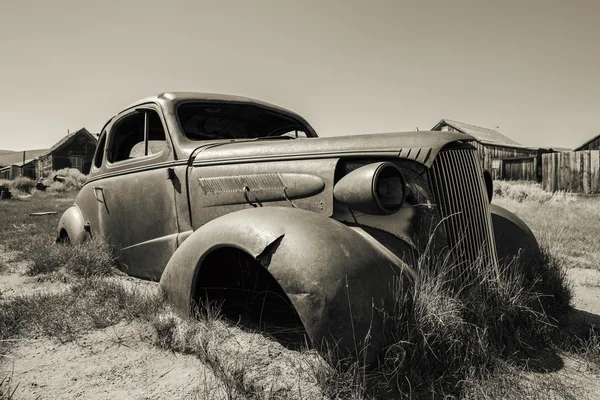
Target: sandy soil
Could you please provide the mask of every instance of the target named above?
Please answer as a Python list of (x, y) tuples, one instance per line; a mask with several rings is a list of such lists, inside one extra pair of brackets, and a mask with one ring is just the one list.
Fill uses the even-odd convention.
[(20, 384), (14, 396), (20, 399), (128, 399), (219, 398), (219, 382), (208, 368), (194, 356), (172, 353), (158, 349), (139, 335), (153, 331), (150, 327), (134, 323), (128, 324), (122, 323), (109, 328), (92, 332), (71, 343), (61, 344), (51, 339), (33, 340), (24, 342), (16, 347), (11, 354), (11, 361), (4, 364), (4, 369), (12, 369), (13, 379)]
[(0, 301), (11, 296), (20, 295), (31, 295), (37, 293), (44, 293), (64, 290), (67, 286), (60, 282), (54, 282), (46, 280), (41, 280), (37, 277), (32, 277), (24, 275), (27, 265), (27, 261), (17, 261), (18, 252), (13, 252), (7, 251), (0, 245), (0, 266), (4, 266), (1, 276), (0, 283)]
[(573, 285), (575, 294), (574, 299), (574, 308), (596, 315), (600, 317), (600, 271), (595, 269), (572, 268), (568, 271), (568, 275)]

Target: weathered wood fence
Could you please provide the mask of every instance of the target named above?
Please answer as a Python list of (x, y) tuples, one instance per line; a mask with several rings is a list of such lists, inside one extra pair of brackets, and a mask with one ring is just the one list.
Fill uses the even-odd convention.
[(523, 157), (506, 159), (500, 160), (500, 164), (499, 179), (510, 180), (520, 180), (537, 181), (537, 157), (533, 157)]
[(554, 192), (560, 190), (565, 190), (577, 193), (583, 193), (587, 194), (596, 193), (600, 193), (600, 150), (569, 152), (543, 154), (542, 159), (542, 176), (543, 189), (549, 191)]

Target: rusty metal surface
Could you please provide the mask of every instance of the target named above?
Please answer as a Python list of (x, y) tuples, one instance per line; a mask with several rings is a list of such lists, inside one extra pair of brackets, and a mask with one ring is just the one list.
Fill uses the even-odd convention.
[[(260, 268), (261, 274), (276, 283), (281, 298), (289, 299), (314, 345), (318, 346), (325, 340), (337, 343), (345, 353), (359, 356), (364, 347), (370, 359), (380, 350), (382, 337), (368, 332), (382, 332), (380, 311), (385, 310), (390, 297), (389, 288), (395, 278), (410, 281), (416, 261), (434, 235), (434, 250), (461, 245), (469, 262), (479, 247), (487, 243), (503, 259), (526, 247), (533, 255), (538, 244), (526, 225), (505, 210), (487, 204), (484, 179), (463, 146), (473, 138), (452, 132), (409, 132), (320, 138), (303, 118), (287, 110), (251, 99), (220, 95), (184, 93), (165, 93), (135, 103), (106, 123), (106, 147), (110, 147), (120, 120), (136, 112), (157, 112), (165, 134), (164, 147), (157, 153), (112, 163), (107, 162), (108, 151), (100, 148), (89, 178), (72, 207), (62, 216), (56, 233), (77, 242), (89, 236), (102, 238), (112, 245), (121, 268), (131, 275), (159, 281), (175, 308), (187, 312), (204, 280), (213, 277), (228, 278), (216, 266), (231, 259), (215, 259), (215, 254), (227, 255), (221, 249), (245, 255), (250, 268)], [(182, 132), (176, 116), (177, 104), (200, 101), (252, 105), (284, 115), (303, 127), (310, 138), (292, 139), (189, 140)], [(401, 176), (378, 187), (377, 166), (386, 165)], [(443, 225), (443, 219), (460, 210), (459, 223)], [(220, 296), (232, 292), (234, 282), (222, 283)], [(381, 193), (388, 193), (386, 212), (377, 212), (381, 207)], [(388, 185), (403, 182), (405, 193)], [(466, 230), (464, 246), (455, 236)]]

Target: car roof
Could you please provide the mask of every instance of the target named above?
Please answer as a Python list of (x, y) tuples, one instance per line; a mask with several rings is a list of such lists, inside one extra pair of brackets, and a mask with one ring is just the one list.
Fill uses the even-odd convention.
[(144, 98), (133, 103), (126, 107), (127, 109), (151, 102), (164, 103), (171, 102), (194, 101), (210, 101), (223, 102), (246, 103), (258, 105), (280, 111), (289, 114), (297, 115), (297, 114), (282, 107), (259, 100), (247, 97), (234, 95), (198, 92), (166, 92)]
[(234, 95), (198, 92), (166, 92), (144, 98), (133, 103), (122, 110), (126, 110), (148, 103), (158, 103), (163, 106), (169, 103), (177, 103), (190, 101), (225, 102), (240, 104), (249, 104), (258, 106), (269, 109), (276, 112), (290, 116), (299, 121), (309, 129), (312, 135), (317, 136), (312, 126), (300, 115), (294, 112), (279, 106), (255, 99), (247, 97)]

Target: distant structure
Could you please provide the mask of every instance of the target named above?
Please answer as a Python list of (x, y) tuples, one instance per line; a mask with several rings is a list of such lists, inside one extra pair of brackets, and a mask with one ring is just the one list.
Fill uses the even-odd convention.
[(35, 179), (35, 159), (29, 159), (24, 162), (16, 163), (0, 168), (0, 179), (5, 179), (12, 180), (18, 177), (23, 176)]
[(580, 146), (574, 149), (574, 151), (593, 150), (600, 150), (600, 134), (590, 139)]
[[(96, 136), (92, 134), (84, 128), (64, 137), (51, 148), (47, 150), (33, 150), (18, 152), (6, 151), (0, 158), (0, 179), (14, 179), (22, 176), (37, 180), (43, 178), (48, 177), (53, 170), (57, 170), (65, 168), (75, 168), (85, 174), (89, 173), (97, 142)], [(32, 157), (26, 160), (26, 156)], [(17, 161), (21, 157), (21, 162)]]
[(476, 140), (472, 144), (478, 149), (483, 168), (489, 170), (493, 179), (512, 180), (525, 180), (541, 182), (542, 178), (542, 154), (552, 152), (552, 149), (541, 148), (524, 146), (493, 129), (481, 127), (443, 118), (430, 130), (435, 131), (460, 132), (473, 136)]
[(66, 168), (75, 168), (85, 174), (89, 173), (97, 142), (97, 138), (83, 127), (79, 130), (64, 137), (46, 152), (38, 157), (36, 163), (36, 178), (38, 179), (46, 177), (50, 175), (51, 171)]

